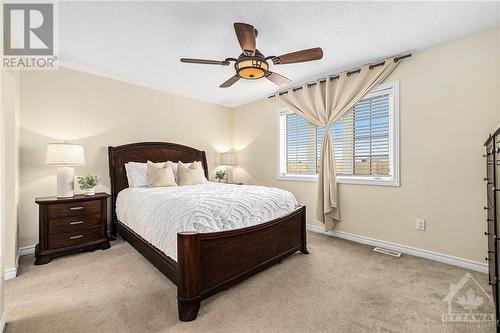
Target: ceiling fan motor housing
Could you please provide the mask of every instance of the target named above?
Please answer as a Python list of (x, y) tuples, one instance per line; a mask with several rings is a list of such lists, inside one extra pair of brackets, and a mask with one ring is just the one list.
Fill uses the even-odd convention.
[(237, 75), (242, 78), (252, 80), (261, 78), (265, 76), (269, 68), (269, 64), (266, 62), (265, 58), (262, 53), (255, 49), (255, 56), (248, 56), (243, 53), (239, 56), (235, 64), (235, 67)]

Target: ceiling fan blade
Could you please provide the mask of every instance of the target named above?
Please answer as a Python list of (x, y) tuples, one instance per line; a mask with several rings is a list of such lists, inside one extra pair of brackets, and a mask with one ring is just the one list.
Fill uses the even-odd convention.
[(220, 88), (226, 88), (231, 86), (241, 78), (237, 75), (235, 75), (226, 81), (221, 85), (220, 84)]
[(220, 65), (224, 66), (228, 66), (230, 62), (226, 61), (209, 60), (203, 59), (183, 58), (181, 58), (180, 61), (184, 63), (203, 64)]
[(282, 55), (272, 58), (272, 60), (275, 65), (282, 64), (288, 64), (295, 63), (304, 62), (322, 59), (323, 55), (322, 49), (318, 47), (319, 48), (312, 48), (294, 52)]
[(255, 28), (251, 25), (244, 23), (234, 23), (234, 28), (240, 45), (243, 51), (246, 55), (251, 56), (255, 55), (256, 43), (256, 33)]
[(267, 79), (278, 85), (282, 87), (284, 87), (288, 85), (292, 82), (291, 80), (277, 73), (268, 71), (268, 73), (266, 76)]

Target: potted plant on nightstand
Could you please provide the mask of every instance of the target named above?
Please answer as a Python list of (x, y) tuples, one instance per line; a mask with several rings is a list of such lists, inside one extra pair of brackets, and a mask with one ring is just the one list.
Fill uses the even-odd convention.
[(216, 179), (219, 183), (224, 181), (226, 174), (224, 170), (220, 170), (216, 171), (215, 179)]
[(79, 185), (81, 190), (83, 190), (85, 195), (88, 196), (95, 195), (95, 188), (98, 184), (100, 180), (98, 176), (92, 175), (88, 175), (81, 177), (77, 177), (77, 181)]

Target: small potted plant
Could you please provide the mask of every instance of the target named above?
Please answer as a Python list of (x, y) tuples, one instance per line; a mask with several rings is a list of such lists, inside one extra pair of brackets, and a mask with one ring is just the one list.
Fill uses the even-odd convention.
[(215, 179), (220, 183), (220, 182), (224, 181), (226, 175), (225, 170), (220, 170), (216, 171)]
[(81, 177), (77, 177), (77, 181), (80, 187), (80, 189), (84, 191), (84, 194), (88, 196), (95, 195), (95, 188), (98, 184), (100, 180), (100, 178), (94, 175), (89, 175), (88, 175)]

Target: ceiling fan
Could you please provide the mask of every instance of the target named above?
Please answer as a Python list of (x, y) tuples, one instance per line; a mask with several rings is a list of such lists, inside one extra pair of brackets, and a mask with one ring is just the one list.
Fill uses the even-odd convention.
[(226, 66), (230, 65), (231, 60), (235, 62), (234, 66), (236, 71), (235, 75), (219, 86), (222, 88), (230, 87), (241, 78), (251, 80), (259, 79), (264, 77), (280, 86), (286, 86), (292, 81), (276, 72), (269, 71), (269, 65), (267, 61), (271, 60), (274, 65), (297, 63), (322, 59), (323, 55), (322, 49), (320, 47), (302, 50), (278, 56), (271, 56), (265, 57), (260, 51), (256, 49), (256, 39), (258, 32), (253, 26), (245, 23), (234, 23), (234, 27), (237, 38), (243, 52), (238, 58), (227, 58), (223, 61), (187, 58), (181, 58), (180, 61), (184, 63), (205, 64)]

